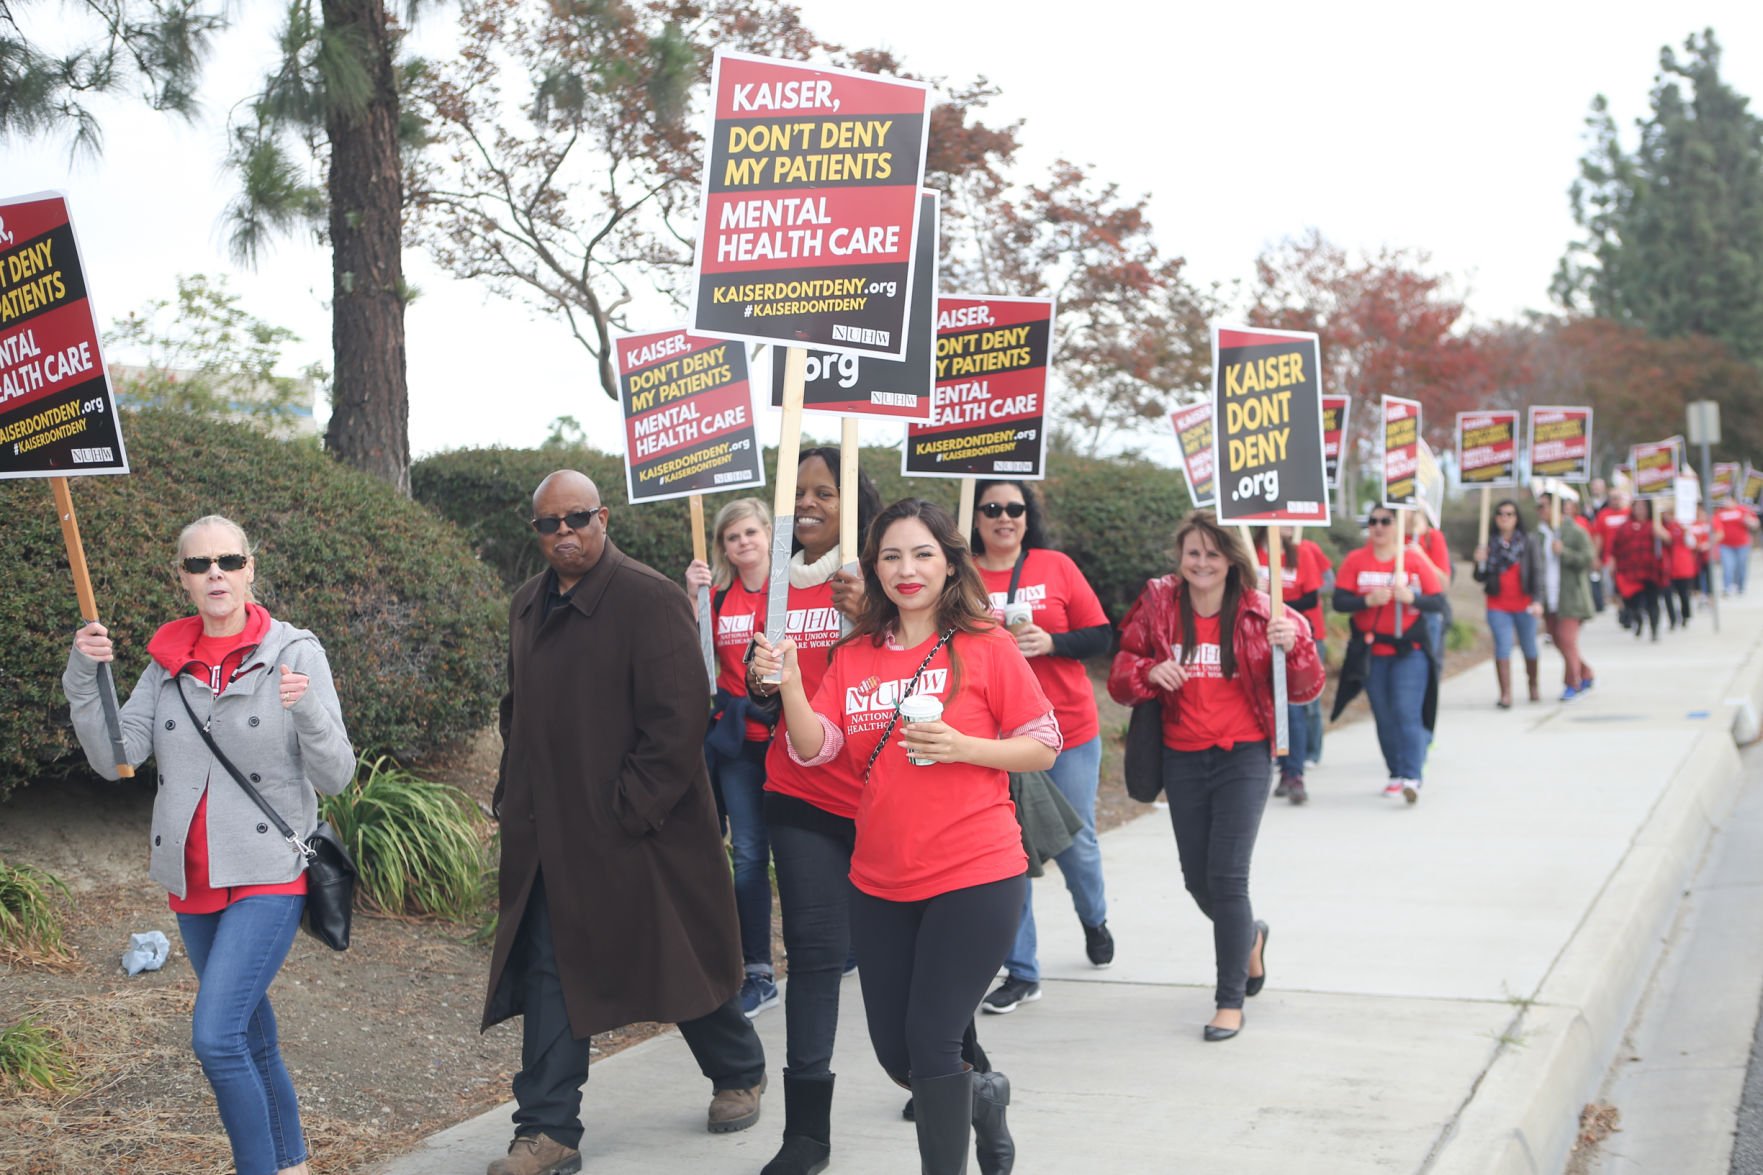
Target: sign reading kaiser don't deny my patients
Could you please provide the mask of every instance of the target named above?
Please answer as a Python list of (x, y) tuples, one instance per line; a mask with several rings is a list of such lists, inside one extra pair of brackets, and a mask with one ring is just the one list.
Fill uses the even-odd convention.
[(1312, 333), (1221, 327), (1213, 328), (1213, 422), (1219, 522), (1328, 524), (1329, 511), (1324, 462), (1318, 338)]
[(636, 503), (764, 485), (764, 476), (754, 424), (746, 350), (741, 343), (694, 336), (680, 329), (620, 337), (614, 344), (624, 416), (628, 502)]
[(1044, 478), (1046, 390), (1054, 316), (1053, 299), (982, 296), (948, 296), (938, 299), (936, 379), (930, 424), (909, 424), (901, 471), (907, 476)]

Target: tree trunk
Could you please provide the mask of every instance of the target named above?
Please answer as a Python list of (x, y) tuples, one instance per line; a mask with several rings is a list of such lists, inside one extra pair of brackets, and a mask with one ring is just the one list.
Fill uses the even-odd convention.
[(352, 29), (367, 58), (363, 63), (373, 86), (366, 108), (352, 110), (333, 98), (326, 125), (332, 150), (329, 179), (330, 233), (333, 256), (333, 410), (326, 433), (326, 448), (339, 460), (389, 482), (407, 496), (410, 490), (404, 310), (405, 290), (401, 267), (401, 171), (397, 132), (399, 115), (392, 60), (393, 44), (382, 0), (323, 0), (324, 24), (332, 35)]

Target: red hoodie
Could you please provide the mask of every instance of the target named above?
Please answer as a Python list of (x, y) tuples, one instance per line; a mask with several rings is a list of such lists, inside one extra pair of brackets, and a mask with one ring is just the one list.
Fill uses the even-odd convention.
[[(148, 654), (172, 676), (187, 673), (204, 680), (217, 698), (245, 670), (244, 664), (268, 630), (272, 619), (266, 610), (255, 604), (247, 604), (246, 625), (238, 635), (215, 638), (205, 636), (201, 616), (185, 617), (160, 627), (148, 644)], [(194, 810), (185, 844), (186, 896), (167, 895), (171, 911), (184, 914), (215, 914), (244, 897), (263, 895), (305, 895), (306, 873), (282, 884), (240, 886), (217, 889), (210, 886), (206, 790)], [(237, 786), (230, 776), (221, 775), (227, 786)]]

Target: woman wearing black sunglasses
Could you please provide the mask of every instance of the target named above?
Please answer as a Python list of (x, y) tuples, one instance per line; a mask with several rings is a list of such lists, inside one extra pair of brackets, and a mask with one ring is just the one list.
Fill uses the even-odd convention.
[[(1047, 543), (1039, 497), (1027, 483), (1013, 480), (983, 480), (976, 485), (976, 510), (970, 541), (975, 560), (995, 612), (1004, 620), (1054, 709), (1065, 743), (1048, 775), (1085, 822), (1068, 848), (1056, 857), (1084, 934), (1086, 955), (1093, 966), (1103, 969), (1113, 962), (1114, 943), (1106, 924), (1106, 903), (1100, 848), (1094, 828), (1101, 753), (1100, 727), (1094, 693), (1082, 659), (1110, 651), (1112, 629), (1094, 590), (1071, 559)], [(1032, 892), (1026, 896), (1015, 940), (1006, 962), (1006, 977), (980, 1004), (987, 1013), (1008, 1013), (1041, 997)]]
[[(192, 1046), (214, 1091), (239, 1175), (305, 1174), (307, 1154), (295, 1092), (281, 1056), (268, 991), (291, 945), (305, 904), (305, 857), (267, 824), (254, 802), (220, 770), (192, 713), (206, 724), (215, 745), (247, 772), (263, 797), (304, 838), (318, 823), (314, 789), (336, 795), (354, 779), (355, 761), (323, 648), (311, 633), (271, 618), (252, 596), (256, 567), (245, 533), (231, 520), (210, 515), (190, 524), (179, 537), (177, 575), (197, 614), (163, 625), (147, 644), (149, 663), (119, 714), (123, 743), (131, 766), (155, 756), (160, 777), (152, 816), (150, 877), (165, 887), (199, 985), (193, 1012)], [(97, 665), (115, 659), (108, 631), (95, 621), (78, 631), (63, 680), (74, 727), (92, 768), (111, 780), (118, 776), (97, 685)]]

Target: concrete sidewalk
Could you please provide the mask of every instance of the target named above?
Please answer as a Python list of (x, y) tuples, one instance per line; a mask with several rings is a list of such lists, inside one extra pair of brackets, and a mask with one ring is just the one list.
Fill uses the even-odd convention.
[[(1183, 890), (1169, 824), (1149, 815), (1102, 837), (1117, 965), (1094, 971), (1057, 873), (1036, 885), (1045, 999), (979, 1025), (986, 1049), (1015, 1086), (1010, 1116), (1022, 1175), (1057, 1172), (1560, 1172), (1575, 1136), (1578, 1110), (1597, 1091), (1708, 836), (1737, 794), (1734, 711), (1763, 704), (1763, 598), (1722, 601), (1721, 634), (1700, 614), (1688, 631), (1636, 642), (1606, 613), (1584, 633), (1598, 686), (1585, 698), (1495, 710), (1493, 673), (1481, 667), (1446, 683), (1425, 789), (1415, 808), (1379, 796), (1385, 777), (1370, 721), (1331, 731), (1304, 809), (1272, 801), (1259, 840), (1252, 885), (1257, 915), (1272, 924), (1266, 991), (1248, 1004), (1244, 1034), (1225, 1044), (1202, 1043), (1213, 981), (1211, 930)], [(781, 1008), (757, 1019), (774, 1071), (763, 1122), (741, 1135), (710, 1137), (702, 1127), (709, 1088), (672, 1032), (595, 1065), (585, 1102), (584, 1172), (757, 1172), (775, 1151), (783, 1124)], [(845, 981), (831, 1171), (854, 1175), (917, 1170), (913, 1128), (898, 1116), (904, 1095), (883, 1077), (869, 1050), (856, 978)], [(429, 1138), (422, 1148), (381, 1169), (388, 1175), (477, 1175), (508, 1143), (509, 1106)], [(1549, 649), (1543, 663), (1546, 697), (1558, 696), (1562, 663)]]

